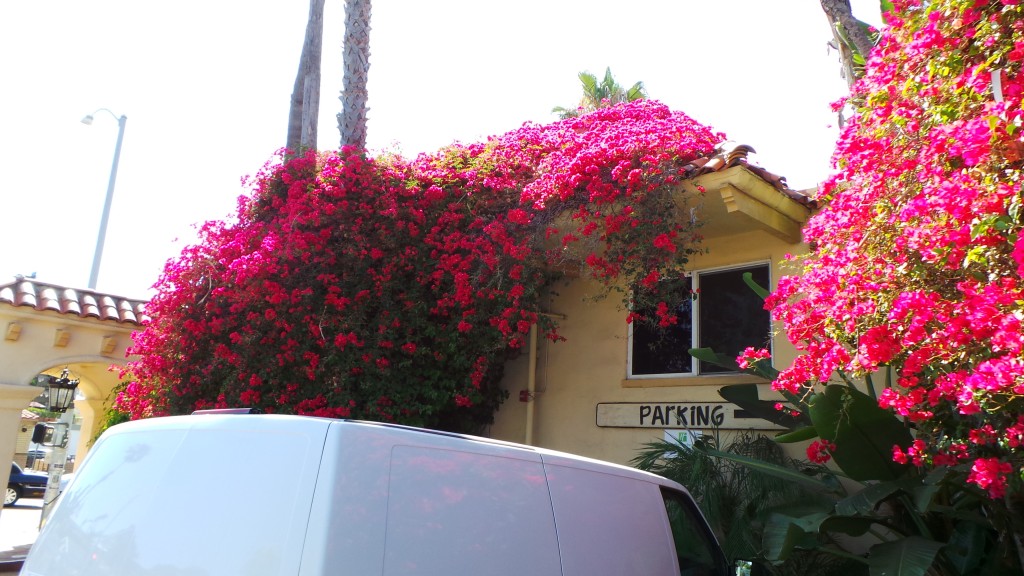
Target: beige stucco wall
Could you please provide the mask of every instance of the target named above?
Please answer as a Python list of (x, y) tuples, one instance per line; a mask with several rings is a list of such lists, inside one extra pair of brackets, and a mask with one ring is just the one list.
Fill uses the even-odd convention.
[[(27, 307), (0, 305), (0, 382), (12, 397), (11, 407), (20, 421), (20, 410), (27, 407), (30, 400), (42, 392), (40, 388), (29, 389), (28, 385), (36, 375), (43, 373), (58, 377), (65, 366), (69, 369), (71, 378), (80, 379), (79, 390), (85, 399), (75, 403), (82, 413), (83, 423), (77, 453), (78, 461), (83, 458), (102, 416), (102, 405), (118, 382), (118, 372), (109, 368), (126, 362), (126, 347), (131, 344), (131, 334), (138, 326), (75, 316), (49, 311), (37, 311)], [(13, 425), (0, 430), (0, 436), (11, 435), (11, 445), (13, 454), (14, 439), (21, 428)]]
[[(600, 292), (597, 284), (584, 280), (576, 280), (564, 286), (558, 286), (545, 311), (566, 316), (560, 323), (560, 332), (567, 341), (555, 343), (542, 339), (538, 342), (533, 444), (627, 465), (644, 443), (664, 437), (662, 429), (597, 427), (596, 420), (597, 403), (628, 402), (650, 402), (723, 401), (716, 391), (720, 386), (752, 380), (746, 375), (726, 375), (689, 378), (627, 380), (628, 329), (619, 296), (614, 294), (597, 303), (588, 297)], [(782, 274), (780, 267), (786, 254), (804, 251), (803, 245), (794, 245), (760, 230), (751, 231), (707, 241), (708, 253), (692, 260), (694, 270), (761, 262), (770, 262), (773, 288)], [(503, 383), (511, 395), (497, 414), (489, 436), (522, 443), (526, 438), (527, 403), (519, 401), (519, 391), (527, 388), (529, 359), (528, 349), (524, 354), (508, 365)], [(773, 343), (775, 367), (788, 367), (796, 352), (784, 336), (776, 336)], [(762, 388), (762, 398), (772, 394), (766, 383)]]

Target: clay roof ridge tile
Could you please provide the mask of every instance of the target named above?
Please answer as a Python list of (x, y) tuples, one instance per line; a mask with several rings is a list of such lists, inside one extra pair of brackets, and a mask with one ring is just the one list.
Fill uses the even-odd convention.
[(14, 305), (15, 301), (15, 293), (12, 287), (8, 286), (3, 286), (5, 287), (0, 287), (0, 302), (6, 302)]
[(30, 306), (37, 310), (50, 310), (62, 314), (67, 314), (85, 318), (91, 317), (103, 320), (113, 320), (120, 323), (129, 322), (139, 325), (149, 320), (145, 313), (146, 301), (137, 300), (99, 293), (93, 290), (78, 290), (63, 286), (39, 282), (19, 275), (14, 282), (0, 284), (0, 303), (5, 303), (15, 306)]
[(113, 298), (107, 295), (100, 295), (99, 308), (102, 319), (111, 319), (120, 321), (120, 316), (118, 315), (116, 303)]
[(59, 312), (62, 312), (60, 300), (55, 289), (51, 287), (42, 287), (37, 291), (38, 301), (36, 309), (41, 310), (51, 310)]
[(131, 302), (122, 299), (118, 303), (119, 321), (123, 322), (128, 321), (135, 322), (135, 317), (132, 308)]
[(93, 317), (100, 318), (100, 311), (94, 295), (86, 293), (81, 296), (80, 300), (82, 307), (81, 315), (84, 317)]
[(36, 307), (38, 302), (35, 290), (35, 285), (31, 282), (26, 280), (18, 283), (16, 288), (15, 297), (15, 305)]
[(61, 301), (62, 305), (62, 312), (82, 316), (82, 310), (80, 304), (78, 295), (76, 291), (67, 287), (63, 292)]

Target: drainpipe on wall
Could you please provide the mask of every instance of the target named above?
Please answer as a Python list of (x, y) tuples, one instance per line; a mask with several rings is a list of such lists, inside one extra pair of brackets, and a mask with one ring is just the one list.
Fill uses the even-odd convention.
[[(526, 395), (526, 411), (525, 438), (523, 443), (527, 445), (533, 445), (534, 420), (535, 412), (534, 403), (536, 395), (536, 375), (538, 352), (538, 347), (537, 324), (535, 323), (530, 327), (529, 338), (529, 354), (528, 371)], [(563, 314), (541, 312), (539, 315), (564, 321), (567, 317)]]
[(524, 444), (529, 445), (533, 445), (534, 411), (534, 407), (536, 384), (536, 372), (538, 348), (537, 337), (537, 324), (535, 323), (530, 327), (529, 338), (529, 355), (527, 389), (526, 422), (525, 438)]

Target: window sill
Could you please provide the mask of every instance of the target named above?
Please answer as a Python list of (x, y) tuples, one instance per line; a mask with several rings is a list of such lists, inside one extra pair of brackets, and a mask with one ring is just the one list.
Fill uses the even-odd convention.
[(745, 374), (719, 374), (715, 375), (691, 376), (661, 378), (657, 377), (623, 379), (620, 385), (624, 388), (647, 388), (693, 386), (721, 386), (752, 383), (759, 384), (768, 383), (769, 381), (756, 376)]

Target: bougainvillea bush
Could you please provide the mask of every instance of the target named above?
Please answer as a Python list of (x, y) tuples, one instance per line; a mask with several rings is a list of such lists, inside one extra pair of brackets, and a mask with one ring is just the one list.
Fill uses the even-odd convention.
[[(878, 404), (902, 416), (914, 432), (914, 441), (891, 447), (895, 463), (927, 470), (961, 471), (967, 487), (1012, 507), (1020, 499), (1024, 438), (1024, 245), (1021, 183), (1024, 149), (1021, 139), (1024, 47), (1024, 7), (1015, 0), (978, 1), (952, 0), (924, 2), (903, 0), (885, 15), (888, 25), (868, 64), (866, 75), (854, 86), (849, 102), (858, 113), (841, 135), (835, 158), (837, 172), (821, 190), (826, 207), (809, 222), (804, 233), (813, 250), (800, 266), (800, 274), (783, 278), (767, 304), (803, 354), (773, 382), (777, 389), (799, 396), (839, 375), (857, 376), (891, 369), (894, 379), (879, 395)], [(823, 460), (833, 450), (838, 461), (843, 447), (822, 440), (811, 448)]]
[(543, 314), (542, 294), (568, 270), (590, 275), (610, 287), (641, 286), (645, 298), (658, 302), (659, 278), (674, 277), (699, 246), (699, 236), (678, 190), (687, 162), (710, 153), (723, 136), (656, 102), (638, 100), (547, 125), (529, 124), (483, 143), (455, 146), (410, 160), (391, 156), (372, 158), (352, 148), (271, 162), (253, 180), (253, 193), (239, 199), (237, 218), (203, 225), (199, 242), (168, 263), (147, 310), (153, 319), (137, 337), (130, 352), (140, 357), (126, 368), (126, 385), (115, 406), (138, 417), (230, 406), (256, 407), (268, 411), (391, 421), (473, 432), (490, 422), (505, 394), (497, 387), (505, 360), (522, 349), (531, 327), (537, 325), (548, 338), (559, 340), (556, 322)]

